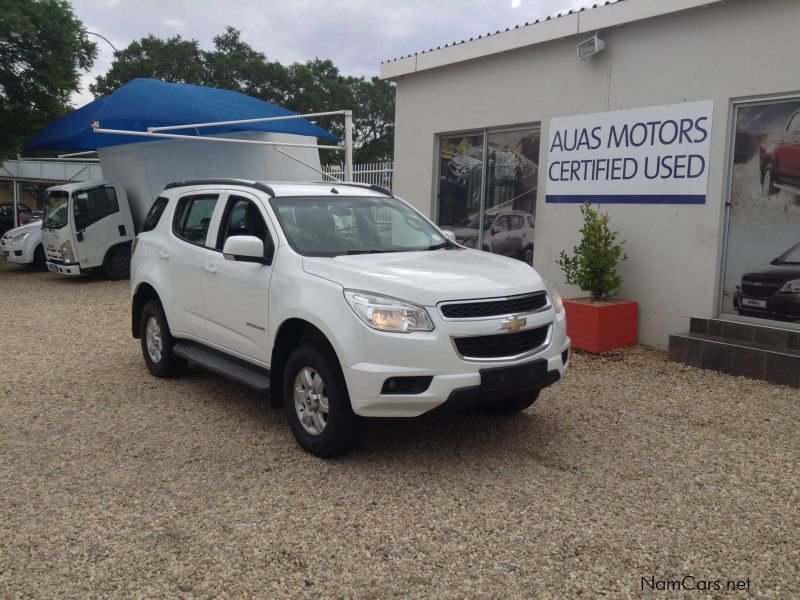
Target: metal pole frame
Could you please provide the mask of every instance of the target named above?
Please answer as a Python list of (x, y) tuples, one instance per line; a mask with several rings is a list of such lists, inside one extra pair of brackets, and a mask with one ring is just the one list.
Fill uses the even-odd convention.
[(18, 220), (18, 211), (19, 195), (18, 182), (16, 178), (12, 179), (13, 193), (13, 228), (19, 227)]
[[(228, 143), (240, 143), (273, 146), (277, 150), (282, 147), (314, 148), (320, 150), (345, 151), (345, 181), (352, 182), (353, 178), (352, 117), (352, 110), (343, 110), (297, 115), (289, 115), (251, 119), (190, 124), (158, 127), (148, 127), (147, 131), (122, 130), (102, 128), (99, 121), (92, 121), (92, 128), (95, 133), (166, 139), (182, 139)], [(192, 129), (198, 130), (202, 128), (260, 123), (332, 115), (344, 115), (345, 136), (344, 145), (334, 145), (307, 144), (284, 142), (271, 142), (259, 140), (246, 140), (195, 135), (163, 133), (169, 131)], [(306, 166), (311, 166), (297, 157), (285, 152), (280, 152), (288, 157)], [(314, 170), (319, 171), (314, 167), (310, 167)]]

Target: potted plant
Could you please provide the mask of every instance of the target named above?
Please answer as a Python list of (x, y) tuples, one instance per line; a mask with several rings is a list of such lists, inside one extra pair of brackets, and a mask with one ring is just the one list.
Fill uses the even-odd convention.
[(571, 257), (563, 250), (557, 262), (564, 272), (567, 283), (578, 287), (591, 296), (564, 300), (567, 317), (567, 329), (574, 348), (592, 352), (603, 352), (624, 346), (633, 345), (637, 342), (638, 306), (636, 302), (615, 299), (614, 294), (624, 281), (616, 270), (619, 263), (628, 258), (623, 252), (623, 242), (617, 242), (618, 232), (609, 229), (609, 216), (594, 209), (587, 201), (581, 208), (584, 222), (581, 232), (581, 241), (573, 250)]

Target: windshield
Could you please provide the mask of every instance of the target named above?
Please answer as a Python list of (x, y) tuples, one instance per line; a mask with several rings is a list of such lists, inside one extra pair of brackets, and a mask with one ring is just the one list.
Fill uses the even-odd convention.
[(800, 243), (792, 248), (787, 252), (775, 260), (773, 264), (800, 265)]
[(292, 247), (299, 253), (306, 256), (331, 256), (383, 252), (406, 252), (441, 248), (453, 246), (439, 231), (418, 213), (404, 203), (394, 198), (362, 197), (301, 197), (297, 198), (272, 198), (271, 204)]
[(43, 227), (50, 229), (61, 229), (67, 225), (67, 215), (68, 217), (67, 207), (69, 200), (69, 193), (62, 191), (53, 191), (48, 193), (44, 207), (44, 216)]

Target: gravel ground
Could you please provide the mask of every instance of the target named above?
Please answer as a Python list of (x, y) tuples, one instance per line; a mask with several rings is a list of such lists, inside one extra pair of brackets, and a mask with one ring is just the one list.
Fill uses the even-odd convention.
[(670, 364), (661, 353), (639, 347), (601, 357), (577, 355), (565, 381), (545, 391), (533, 407), (515, 418), (490, 418), (478, 413), (372, 423), (365, 445), (347, 458), (324, 462), (298, 450), (281, 411), (266, 410), (256, 393), (194, 368), (181, 380), (163, 381), (151, 377), (129, 332), (128, 282), (67, 279), (0, 264), (0, 314), (4, 349), (0, 375), (0, 597), (361, 597), (558, 597), (586, 595), (642, 596), (642, 578), (669, 579), (750, 580), (750, 594), (783, 598), (800, 595), (800, 521), (798, 509), (800, 391)]

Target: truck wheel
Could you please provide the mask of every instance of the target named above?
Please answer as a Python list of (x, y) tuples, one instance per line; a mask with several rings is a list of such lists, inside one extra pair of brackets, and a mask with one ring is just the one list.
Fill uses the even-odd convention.
[(151, 373), (157, 377), (164, 378), (174, 377), (182, 374), (186, 367), (186, 361), (172, 353), (175, 340), (171, 335), (163, 310), (159, 302), (151, 299), (145, 306), (140, 317), (141, 346), (145, 362)]
[(485, 411), (494, 414), (503, 415), (514, 414), (523, 411), (532, 405), (538, 398), (541, 390), (534, 390), (513, 395), (503, 399), (486, 403), (481, 406)]
[(47, 271), (46, 256), (41, 243), (35, 249), (33, 257), (33, 263), (35, 268), (41, 271)]
[(283, 375), (284, 407), (290, 427), (299, 445), (311, 454), (324, 458), (334, 457), (352, 449), (359, 440), (360, 419), (353, 413), (345, 381), (337, 359), (332, 350), (318, 345), (304, 342), (289, 355)]
[(122, 247), (111, 250), (105, 259), (103, 267), (106, 275), (109, 279), (116, 280), (128, 279), (130, 276), (130, 249), (127, 247)]
[(774, 186), (774, 182), (772, 169), (772, 165), (770, 164), (765, 167), (762, 177), (762, 192), (764, 196), (768, 196), (773, 194), (778, 191)]

